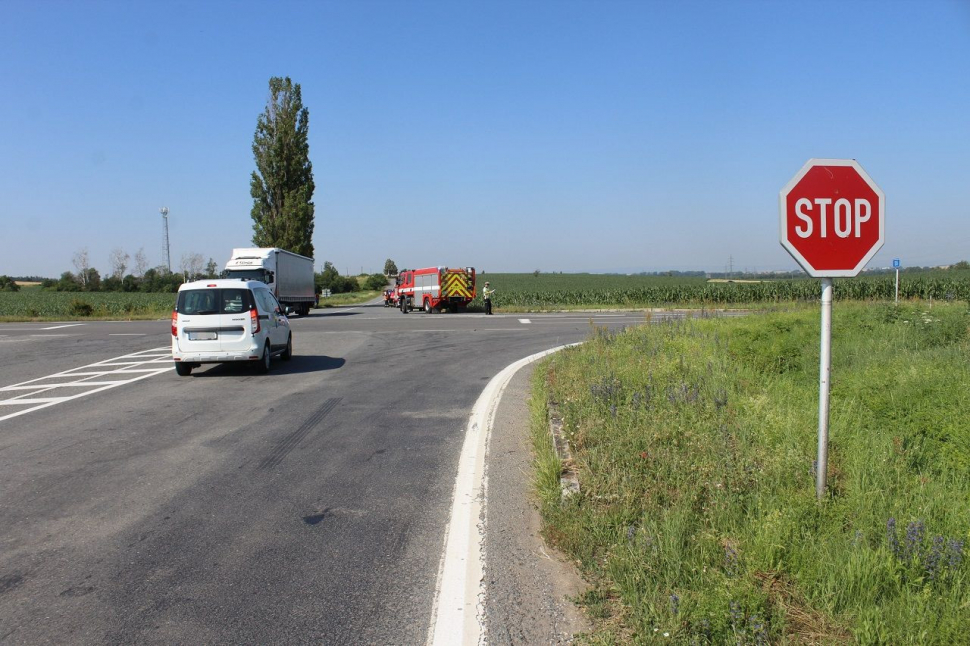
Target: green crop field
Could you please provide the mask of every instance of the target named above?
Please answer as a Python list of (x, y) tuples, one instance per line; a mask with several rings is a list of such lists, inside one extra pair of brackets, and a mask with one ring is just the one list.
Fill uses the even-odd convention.
[(102, 318), (113, 319), (136, 318), (162, 318), (170, 315), (175, 303), (175, 293), (75, 292), (56, 292), (30, 288), (15, 292), (0, 292), (0, 320), (50, 319)]
[[(489, 273), (478, 275), (478, 293), (487, 279), (495, 291), (493, 303), (497, 309), (509, 311), (532, 311), (591, 308), (718, 307), (738, 307), (762, 304), (816, 301), (820, 296), (819, 280), (809, 278), (782, 280), (711, 282), (700, 276), (657, 276), (598, 274), (538, 274)], [(0, 292), (0, 320), (102, 318), (164, 318), (170, 313), (175, 297), (172, 293), (74, 292), (52, 292), (31, 285), (16, 292)], [(926, 271), (903, 273), (900, 285), (900, 298), (904, 300), (970, 301), (970, 271)], [(835, 280), (834, 296), (838, 300), (887, 301), (894, 299), (894, 275), (882, 274)], [(320, 306), (342, 304), (342, 300), (324, 299)], [(472, 309), (481, 309), (480, 295), (472, 304)], [(357, 295), (346, 302), (356, 302), (365, 295)]]
[[(479, 287), (487, 280), (496, 291), (493, 302), (496, 308), (516, 310), (592, 307), (640, 307), (699, 306), (716, 307), (765, 303), (819, 300), (820, 284), (817, 279), (767, 280), (756, 282), (709, 282), (703, 277), (576, 274), (490, 274), (478, 276)], [(970, 300), (970, 272), (966, 271), (905, 273), (900, 281), (900, 298), (906, 300)], [(834, 297), (838, 300), (890, 300), (894, 298), (895, 279), (893, 275), (883, 274), (849, 279), (837, 279), (834, 284)], [(479, 297), (474, 304), (481, 305)]]

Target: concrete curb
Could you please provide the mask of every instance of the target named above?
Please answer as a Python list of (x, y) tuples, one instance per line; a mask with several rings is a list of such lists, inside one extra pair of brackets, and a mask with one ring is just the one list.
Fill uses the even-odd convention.
[(566, 498), (580, 492), (580, 485), (568, 441), (563, 429), (563, 420), (557, 402), (551, 399), (547, 403), (548, 419), (553, 447), (561, 465), (560, 484), (562, 497)]

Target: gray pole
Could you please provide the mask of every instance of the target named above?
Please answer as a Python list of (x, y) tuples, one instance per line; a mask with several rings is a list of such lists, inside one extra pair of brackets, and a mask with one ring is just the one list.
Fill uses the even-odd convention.
[(899, 283), (899, 269), (897, 266), (896, 270), (895, 287), (895, 305), (899, 306), (898, 305)]
[(816, 468), (816, 488), (818, 501), (824, 500), (826, 486), (828, 437), (829, 411), (829, 392), (831, 365), (831, 322), (833, 283), (832, 278), (821, 278), (821, 315), (820, 375), (819, 416), (818, 447), (818, 456)]
[(163, 218), (163, 238), (165, 258), (169, 273), (171, 273), (171, 266), (169, 242), (168, 221), (167, 219), (169, 210), (166, 206), (159, 209), (159, 210)]

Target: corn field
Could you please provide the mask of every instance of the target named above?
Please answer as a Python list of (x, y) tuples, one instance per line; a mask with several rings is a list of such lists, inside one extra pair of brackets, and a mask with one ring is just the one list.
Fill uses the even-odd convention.
[[(562, 306), (657, 306), (680, 305), (723, 306), (728, 305), (819, 300), (821, 295), (820, 280), (803, 279), (755, 282), (708, 282), (703, 279), (625, 276), (553, 275), (554, 281), (543, 281), (527, 274), (490, 274), (488, 278), (496, 291), (493, 302), (496, 307), (540, 308)], [(970, 276), (951, 277), (939, 272), (901, 277), (899, 297), (903, 300), (970, 300)], [(834, 284), (834, 299), (841, 300), (892, 301), (895, 293), (895, 277), (885, 276), (848, 279), (835, 279)]]
[(176, 295), (171, 293), (73, 292), (57, 292), (38, 289), (24, 289), (19, 292), (0, 292), (0, 317), (31, 318), (75, 318), (89, 316), (105, 318), (124, 318), (132, 316), (168, 316), (174, 307)]

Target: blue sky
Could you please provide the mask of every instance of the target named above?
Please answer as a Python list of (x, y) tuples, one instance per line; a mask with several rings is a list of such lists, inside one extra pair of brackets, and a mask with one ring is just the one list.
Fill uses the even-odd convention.
[(798, 267), (778, 243), (778, 192), (809, 158), (856, 158), (887, 195), (886, 245), (868, 266), (949, 264), (970, 255), (970, 1), (797, 2), (70, 2), (2, 0), (0, 4), (0, 228), (3, 241), (0, 274), (59, 276), (84, 247), (93, 266), (107, 273), (110, 250), (144, 251), (151, 265), (163, 263), (161, 206), (168, 206), (172, 265), (191, 252), (224, 264), (232, 248), (251, 245), (251, 144), (257, 118), (265, 106), (269, 76), (288, 76), (300, 84), (310, 115), (310, 154), (316, 182), (316, 262), (332, 261), (342, 272), (380, 271), (388, 256), (402, 266), (473, 265), (487, 271), (636, 271), (705, 269), (789, 270)]

